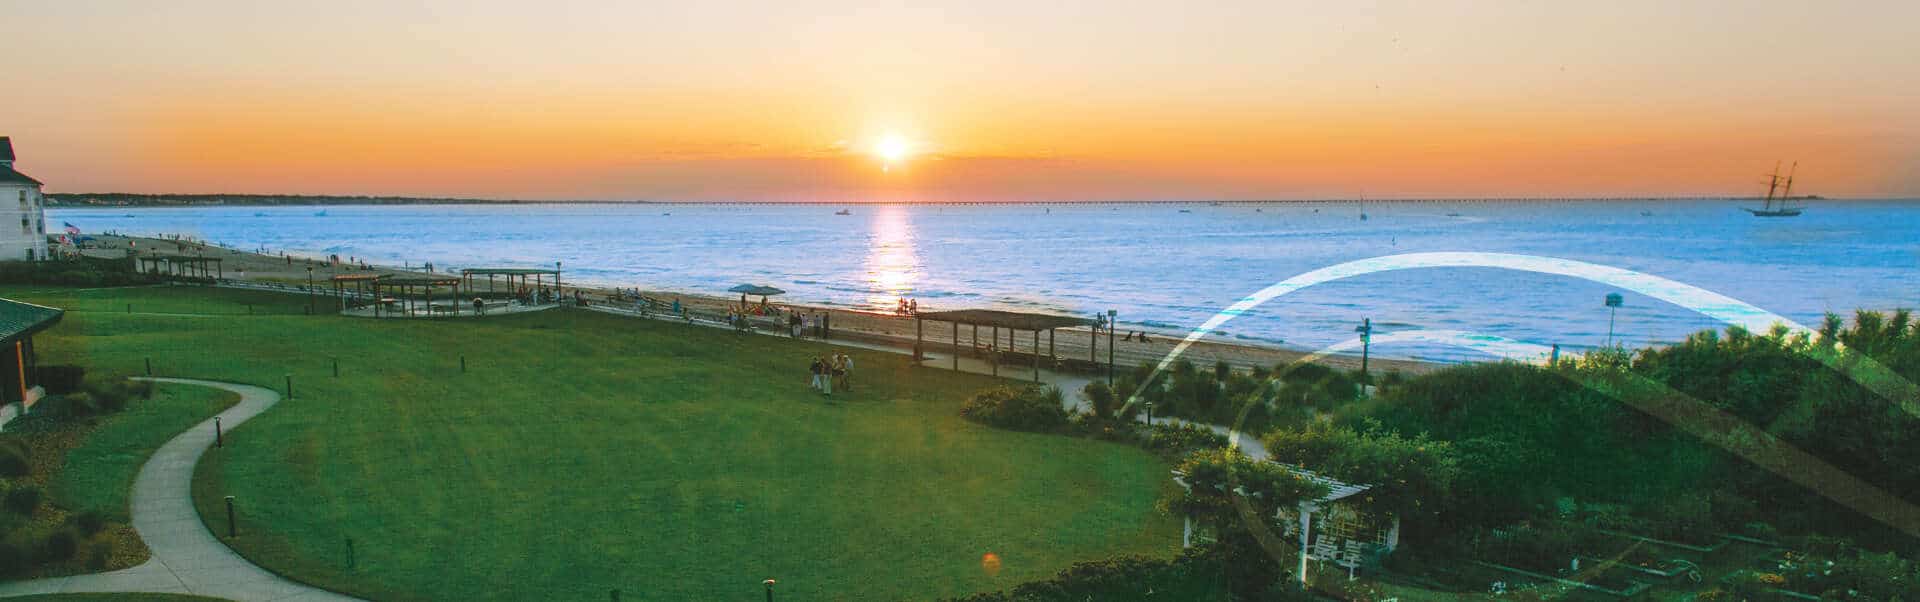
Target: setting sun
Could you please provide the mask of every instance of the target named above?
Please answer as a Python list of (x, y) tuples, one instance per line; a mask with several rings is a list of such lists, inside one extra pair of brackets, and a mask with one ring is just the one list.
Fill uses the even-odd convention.
[(909, 157), (912, 151), (912, 146), (908, 140), (897, 134), (889, 134), (876, 143), (874, 147), (874, 152), (889, 168), (903, 161)]

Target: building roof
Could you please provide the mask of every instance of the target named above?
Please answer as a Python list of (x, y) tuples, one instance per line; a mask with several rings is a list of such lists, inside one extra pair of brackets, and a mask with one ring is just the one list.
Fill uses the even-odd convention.
[(16, 159), (9, 137), (0, 136), (0, 184), (26, 184), (38, 187), (44, 184), (11, 168), (11, 163)]
[(1329, 493), (1316, 501), (1324, 503), (1339, 500), (1369, 490), (1371, 485), (1359, 485), (1346, 483), (1314, 472), (1296, 465), (1278, 462), (1275, 463), (1292, 473), (1305, 479), (1329, 487)]
[(970, 309), (934, 312), (922, 312), (915, 315), (920, 319), (1003, 327), (1021, 330), (1041, 330), (1086, 325), (1091, 322), (1086, 319), (1046, 314), (1013, 312), (997, 310)]
[(56, 324), (64, 314), (64, 310), (5, 299), (0, 299), (0, 342), (9, 342), (32, 334)]

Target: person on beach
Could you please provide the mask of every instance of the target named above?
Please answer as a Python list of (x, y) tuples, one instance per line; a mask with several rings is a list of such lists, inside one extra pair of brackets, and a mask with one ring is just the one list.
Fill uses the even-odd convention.
[(918, 306), (917, 299), (911, 299), (909, 302), (908, 314), (913, 315), (918, 314)]

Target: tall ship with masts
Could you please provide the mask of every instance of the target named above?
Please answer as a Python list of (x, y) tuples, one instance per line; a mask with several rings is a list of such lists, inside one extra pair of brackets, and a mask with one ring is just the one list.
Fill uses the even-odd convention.
[(1778, 172), (1778, 163), (1769, 178), (1769, 188), (1762, 208), (1742, 208), (1757, 217), (1791, 217), (1801, 215), (1803, 208), (1791, 206), (1791, 194), (1795, 172), (1797, 172), (1797, 160), (1790, 169), (1789, 174), (1783, 178)]

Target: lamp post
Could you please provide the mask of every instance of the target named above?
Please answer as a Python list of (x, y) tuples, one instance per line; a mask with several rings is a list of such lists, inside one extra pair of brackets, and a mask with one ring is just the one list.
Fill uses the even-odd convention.
[(1107, 384), (1111, 388), (1114, 383), (1115, 364), (1114, 343), (1114, 334), (1117, 324), (1114, 317), (1118, 314), (1116, 310), (1108, 309), (1107, 314), (1108, 318), (1107, 323), (1107, 328), (1109, 336), (1109, 367), (1107, 377)]
[(1608, 347), (1613, 347), (1613, 339), (1615, 322), (1615, 318), (1617, 314), (1617, 309), (1623, 305), (1623, 296), (1618, 293), (1608, 293), (1604, 300), (1604, 305), (1609, 308), (1610, 312), (1609, 321), (1609, 328), (1607, 342)]
[(1363, 345), (1363, 351), (1361, 371), (1361, 391), (1363, 398), (1366, 393), (1366, 388), (1370, 381), (1368, 369), (1370, 352), (1370, 340), (1371, 330), (1370, 318), (1363, 318), (1363, 324), (1353, 329), (1358, 333)]
[(1148, 426), (1152, 426), (1153, 409), (1154, 403), (1151, 401), (1145, 401), (1144, 405), (1146, 412), (1146, 422)]
[(767, 602), (773, 602), (774, 598), (774, 586), (777, 580), (769, 578), (763, 582), (765, 587), (766, 597)]
[(309, 305), (307, 309), (307, 314), (312, 314), (314, 310), (314, 296), (313, 267), (310, 265), (306, 267), (307, 279), (307, 291), (309, 294)]

